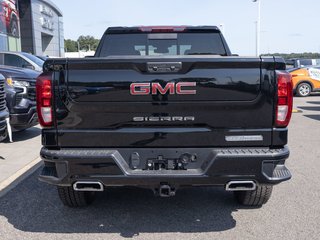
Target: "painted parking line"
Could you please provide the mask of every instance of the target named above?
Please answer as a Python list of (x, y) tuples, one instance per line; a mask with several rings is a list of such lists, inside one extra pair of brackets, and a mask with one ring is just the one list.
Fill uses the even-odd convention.
[(302, 113), (303, 111), (302, 110), (294, 109), (293, 108), (292, 113)]
[(4, 196), (7, 193), (15, 187), (21, 182), (36, 171), (42, 163), (42, 161), (40, 157), (39, 157), (34, 160), (22, 168), (5, 180), (0, 183), (0, 197)]

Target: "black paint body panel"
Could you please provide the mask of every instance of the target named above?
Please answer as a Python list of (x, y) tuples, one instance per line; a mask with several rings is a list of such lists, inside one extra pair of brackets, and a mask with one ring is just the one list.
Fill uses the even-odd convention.
[[(112, 58), (94, 59), (50, 60), (47, 65), (60, 71), (54, 71), (55, 103), (56, 147), (199, 147), (272, 146), (274, 139), (273, 133), (275, 100), (275, 72), (277, 64), (282, 65), (273, 58), (256, 58), (189, 56), (173, 58), (156, 58), (148, 57), (140, 58), (130, 57), (118, 59)], [(130, 95), (130, 83), (151, 81), (162, 83), (192, 81), (197, 82), (197, 95), (160, 95), (134, 96)], [(147, 72), (147, 62), (166, 62), (175, 61), (182, 62), (181, 72), (173, 74)], [(195, 120), (188, 122), (171, 121), (159, 122), (150, 121), (144, 122), (134, 122), (133, 117), (176, 117), (194, 116)], [(263, 137), (263, 141), (247, 141), (229, 142), (225, 140), (226, 136), (238, 136), (259, 135)]]

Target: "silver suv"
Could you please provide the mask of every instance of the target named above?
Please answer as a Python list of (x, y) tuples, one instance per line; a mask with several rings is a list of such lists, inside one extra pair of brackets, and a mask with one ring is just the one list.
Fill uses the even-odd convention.
[(26, 68), (42, 72), (42, 69), (44, 61), (41, 59), (31, 54), (23, 52), (0, 52), (0, 65), (13, 66), (15, 67)]

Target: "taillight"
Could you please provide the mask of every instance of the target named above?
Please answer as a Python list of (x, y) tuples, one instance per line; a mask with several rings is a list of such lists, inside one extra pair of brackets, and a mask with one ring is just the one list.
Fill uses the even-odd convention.
[(278, 81), (277, 87), (278, 85), (277, 95), (278, 99), (276, 113), (276, 126), (279, 127), (287, 127), (290, 121), (292, 113), (293, 101), (293, 89), (292, 78), (290, 74), (286, 72), (283, 72), (277, 71), (277, 83)]
[(43, 127), (48, 127), (53, 125), (52, 112), (52, 87), (51, 74), (47, 74), (43, 73), (37, 78), (36, 87), (37, 109), (39, 122)]

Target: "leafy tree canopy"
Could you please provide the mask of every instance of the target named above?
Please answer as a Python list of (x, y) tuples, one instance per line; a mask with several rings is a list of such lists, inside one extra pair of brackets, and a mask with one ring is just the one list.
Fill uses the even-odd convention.
[(65, 39), (64, 41), (65, 47), (65, 51), (68, 52), (76, 52), (78, 51), (77, 42), (73, 40), (69, 39)]
[(96, 51), (97, 48), (100, 40), (98, 39), (96, 39), (92, 36), (86, 35), (88, 36), (81, 35), (78, 39), (77, 41), (69, 39), (65, 39), (65, 51), (68, 52), (78, 52), (78, 47), (79, 47), (81, 51)]
[(92, 36), (86, 35), (88, 36), (83, 36), (83, 35), (78, 38), (78, 41), (80, 45), (80, 49), (83, 50), (90, 51), (88, 50), (96, 51), (97, 48), (100, 40), (96, 39)]
[(279, 56), (284, 58), (285, 59), (299, 58), (314, 59), (320, 59), (320, 53), (316, 53), (307, 52), (303, 53), (292, 53), (288, 54), (282, 53), (274, 53), (266, 54), (262, 54), (262, 56)]

